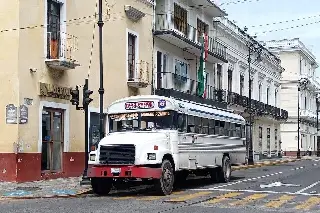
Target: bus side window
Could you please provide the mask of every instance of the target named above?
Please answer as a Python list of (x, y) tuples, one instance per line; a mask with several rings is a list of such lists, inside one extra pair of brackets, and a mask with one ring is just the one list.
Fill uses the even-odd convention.
[(187, 130), (188, 133), (195, 133), (194, 117), (195, 116), (188, 115), (188, 120), (187, 118), (188, 123)]
[(209, 132), (209, 120), (206, 118), (202, 118), (202, 132), (200, 133), (205, 134), (207, 134), (208, 136)]
[(246, 138), (245, 130), (246, 126), (245, 125), (241, 125), (241, 136), (242, 138)]
[(215, 120), (210, 119), (209, 122), (209, 135), (215, 135)]
[(224, 136), (225, 134), (224, 135), (225, 131), (224, 132), (225, 128), (225, 123), (227, 122), (223, 121), (220, 121), (219, 124), (220, 124), (219, 129), (219, 135), (220, 135)]
[(220, 135), (220, 128), (219, 130), (220, 126), (220, 121), (219, 120), (215, 120), (215, 133), (216, 135)]
[(235, 136), (241, 138), (241, 124), (236, 124), (236, 125), (235, 129), (236, 127), (236, 132)]
[(224, 136), (231, 136), (229, 135), (230, 127), (230, 123), (229, 122), (225, 122), (224, 131)]
[(235, 128), (235, 124), (234, 123), (230, 123), (230, 128), (229, 135), (230, 137), (234, 137), (235, 135), (235, 130), (236, 132)]
[(177, 128), (179, 132), (186, 132), (186, 115), (184, 114), (180, 114), (180, 112), (177, 116)]
[(201, 119), (202, 121), (201, 117), (194, 117), (195, 121), (194, 119), (195, 129), (195, 133), (201, 134), (202, 124), (201, 123)]

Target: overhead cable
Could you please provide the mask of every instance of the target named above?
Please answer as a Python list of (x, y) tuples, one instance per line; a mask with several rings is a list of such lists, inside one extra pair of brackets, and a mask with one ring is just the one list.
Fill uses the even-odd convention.
[(282, 21), (269, 23), (257, 25), (249, 26), (252, 28), (258, 27), (269, 26), (279, 24), (287, 23), (297, 21), (306, 20), (308, 19), (320, 17), (320, 14), (316, 15), (300, 18), (294, 19)]

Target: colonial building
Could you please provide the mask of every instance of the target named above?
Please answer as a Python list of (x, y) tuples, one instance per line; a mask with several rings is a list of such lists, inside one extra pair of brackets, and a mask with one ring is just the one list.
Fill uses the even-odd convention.
[[(155, 66), (154, 75), (154, 90), (156, 94), (162, 95), (177, 96), (199, 102), (226, 108), (226, 104), (222, 100), (222, 89), (211, 84), (214, 80), (215, 67), (219, 64), (227, 63), (226, 52), (226, 48), (217, 37), (214, 36), (213, 31), (214, 26), (212, 21), (214, 17), (224, 16), (228, 15), (212, 2), (206, 0), (190, 1), (168, 0), (156, 0), (155, 14), (154, 37), (154, 62)], [(197, 95), (198, 80), (197, 82), (197, 73), (200, 63), (201, 49), (201, 41), (203, 34), (207, 35), (208, 44), (207, 55), (207, 59), (205, 64), (206, 76), (208, 82), (206, 90), (206, 97)]]
[[(220, 18), (215, 20), (215, 33), (217, 37), (221, 39), (223, 43), (227, 48), (227, 56), (228, 64), (222, 65), (222, 77), (219, 73), (219, 69), (217, 69), (216, 82), (222, 82), (222, 87), (226, 92), (227, 96), (226, 100), (229, 108), (234, 110), (245, 117), (249, 123), (249, 84), (251, 84), (251, 105), (253, 120), (252, 135), (254, 158), (258, 159), (278, 157), (281, 149), (280, 124), (287, 119), (288, 113), (280, 105), (280, 88), (281, 76), (284, 70), (280, 64), (280, 59), (265, 48), (258, 42), (235, 24), (225, 18)], [(251, 60), (250, 67), (250, 72), (248, 62), (249, 54)]]
[[(0, 12), (5, 19), (0, 19), (0, 46), (2, 50), (0, 54), (1, 77), (0, 104), (2, 110), (0, 126), (0, 181), (28, 181), (46, 178), (74, 176), (82, 173), (84, 166), (84, 114), (70, 104), (70, 88), (83, 85), (85, 77), (89, 79), (89, 88), (95, 92), (92, 96), (94, 100), (90, 105), (90, 141), (94, 142), (99, 134), (99, 123), (96, 118), (99, 106), (99, 63), (97, 13), (97, 1), (84, 1), (49, 0), (39, 1), (25, 0), (23, 1), (6, 1), (1, 3)], [(153, 20), (153, 1), (143, 0), (112, 0), (103, 2), (103, 13), (104, 27), (103, 32), (104, 90), (104, 109), (111, 101), (131, 95), (144, 94), (150, 94), (151, 90), (150, 83), (153, 46), (152, 24)]]
[[(289, 118), (286, 123), (282, 124), (281, 131), (281, 136), (283, 143), (282, 149), (286, 155), (296, 155), (298, 148), (298, 143), (302, 155), (308, 150), (309, 146), (313, 152), (320, 149), (320, 145), (317, 141), (318, 132), (317, 129), (317, 107), (316, 100), (320, 87), (319, 81), (316, 77), (315, 70), (319, 67), (315, 57), (312, 53), (297, 37), (293, 39), (287, 39), (276, 41), (274, 40), (265, 42), (265, 46), (271, 51), (279, 56), (281, 60), (281, 65), (285, 68), (285, 72), (283, 72), (283, 78), (281, 84), (281, 99), (280, 103), (282, 108), (288, 110), (289, 114)], [(298, 133), (298, 127), (300, 127), (299, 134)], [(298, 112), (300, 116), (298, 120)]]
[[(247, 42), (252, 42), (247, 35), (241, 34), (237, 27), (225, 18), (227, 14), (212, 2), (206, 0), (196, 1), (156, 0), (154, 38), (155, 44), (154, 50), (155, 66), (153, 87), (156, 94), (185, 99), (235, 111), (247, 118), (249, 75), (247, 59), (248, 59), (248, 51)], [(253, 131), (253, 147), (256, 158), (278, 156), (280, 149), (280, 123), (287, 118), (287, 112), (279, 108), (279, 90), (281, 75), (283, 69), (280, 65), (280, 59), (262, 47), (261, 62), (251, 64), (252, 104), (254, 120)], [(206, 90), (204, 94), (198, 95), (200, 82), (199, 77), (199, 68), (201, 61), (202, 35), (207, 35), (205, 45), (206, 52), (205, 69)], [(201, 122), (195, 124), (202, 126)]]

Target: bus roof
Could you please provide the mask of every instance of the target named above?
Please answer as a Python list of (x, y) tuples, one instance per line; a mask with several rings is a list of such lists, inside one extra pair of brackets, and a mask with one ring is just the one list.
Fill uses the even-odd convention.
[(212, 119), (216, 119), (229, 122), (245, 124), (245, 119), (241, 116), (232, 112), (207, 105), (191, 102), (184, 100), (179, 100), (177, 99), (154, 95), (141, 95), (139, 96), (132, 96), (117, 100), (109, 105), (108, 110), (108, 114), (127, 113), (139, 111), (140, 112), (157, 111), (172, 110), (176, 111), (190, 115), (209, 118)]

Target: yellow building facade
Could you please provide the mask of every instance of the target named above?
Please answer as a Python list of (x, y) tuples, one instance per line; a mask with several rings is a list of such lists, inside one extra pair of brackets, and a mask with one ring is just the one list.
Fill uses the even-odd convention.
[[(0, 126), (0, 181), (29, 181), (47, 178), (76, 176), (83, 172), (84, 164), (84, 113), (77, 110), (70, 102), (70, 89), (78, 85), (81, 92), (85, 77), (89, 79), (89, 89), (93, 91), (89, 117), (89, 140), (92, 144), (99, 135), (99, 61), (99, 42), (97, 21), (98, 1), (86, 1), (46, 0), (42, 1), (30, 0), (12, 0), (0, 2), (0, 46), (2, 50), (0, 54), (1, 77), (0, 104), (2, 111)], [(104, 73), (104, 109), (114, 100), (132, 95), (150, 94), (151, 88), (153, 41), (152, 29), (153, 23), (153, 1), (145, 0), (108, 0), (103, 2), (103, 51)]]

